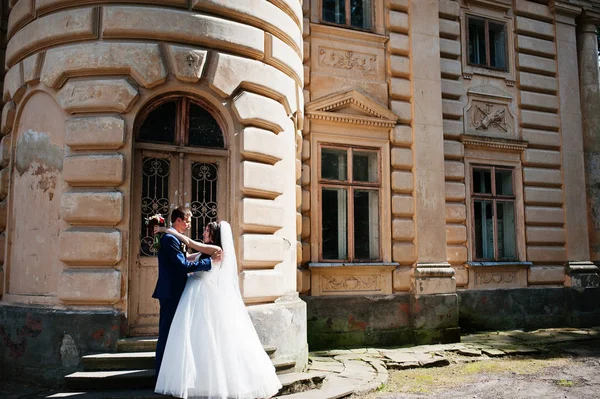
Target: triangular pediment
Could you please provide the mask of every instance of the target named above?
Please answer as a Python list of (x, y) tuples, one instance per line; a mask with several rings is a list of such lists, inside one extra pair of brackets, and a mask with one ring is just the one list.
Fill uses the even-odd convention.
[(356, 124), (367, 125), (381, 127), (391, 127), (395, 126), (398, 120), (398, 116), (369, 97), (355, 90), (351, 90), (346, 92), (333, 94), (316, 100), (307, 104), (305, 108), (307, 117), (311, 119), (323, 120), (333, 122)]

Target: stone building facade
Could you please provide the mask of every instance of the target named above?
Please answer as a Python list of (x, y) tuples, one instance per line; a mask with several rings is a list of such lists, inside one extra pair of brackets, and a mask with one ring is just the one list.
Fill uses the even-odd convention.
[(151, 298), (158, 270), (144, 218), (182, 204), (193, 208), (192, 236), (199, 237), (203, 226), (211, 220), (230, 220), (236, 237), (241, 291), (263, 343), (277, 347), (277, 357), (305, 367), (308, 347), (458, 341), (460, 329), (589, 325), (600, 314), (597, 262), (600, 250), (597, 155), (600, 147), (597, 26), (600, 21), (600, 1), (461, 0), (9, 0), (3, 2), (5, 57), (0, 162), (0, 259), (0, 335), (5, 344), (0, 356), (3, 367), (48, 379), (78, 367), (79, 355), (113, 349), (118, 338), (156, 334), (158, 303)]

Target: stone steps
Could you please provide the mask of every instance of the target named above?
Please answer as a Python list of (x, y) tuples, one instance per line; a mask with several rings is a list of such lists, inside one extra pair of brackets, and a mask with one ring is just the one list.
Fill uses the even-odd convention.
[[(94, 372), (78, 372), (66, 377), (72, 392), (61, 392), (46, 397), (49, 398), (64, 398), (71, 397), (91, 399), (109, 398), (114, 399), (129, 399), (134, 398), (138, 399), (164, 397), (153, 392), (154, 378), (154, 370), (121, 370)], [(291, 373), (279, 375), (278, 377), (283, 387), (276, 396), (288, 397), (299, 392), (305, 393), (314, 390), (318, 391), (321, 387), (325, 378), (325, 374), (318, 372), (310, 372), (308, 373)], [(91, 390), (99, 386), (102, 390)], [(140, 387), (140, 383), (147, 384)], [(315, 397), (326, 398), (321, 396)]]

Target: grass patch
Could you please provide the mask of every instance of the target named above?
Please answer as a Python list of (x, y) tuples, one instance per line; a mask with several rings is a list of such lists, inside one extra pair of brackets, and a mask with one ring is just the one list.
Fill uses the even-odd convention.
[(555, 384), (562, 387), (573, 387), (575, 383), (571, 380), (562, 379), (560, 380), (555, 381)]

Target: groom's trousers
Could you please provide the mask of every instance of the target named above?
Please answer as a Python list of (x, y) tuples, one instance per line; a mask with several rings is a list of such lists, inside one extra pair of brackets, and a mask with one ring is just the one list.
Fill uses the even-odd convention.
[(179, 298), (175, 299), (170, 298), (168, 299), (159, 299), (160, 304), (159, 325), (159, 334), (156, 349), (156, 376), (158, 376), (164, 353), (169, 331), (179, 302)]

